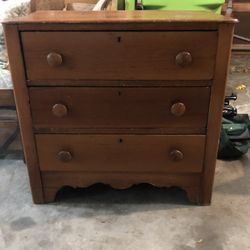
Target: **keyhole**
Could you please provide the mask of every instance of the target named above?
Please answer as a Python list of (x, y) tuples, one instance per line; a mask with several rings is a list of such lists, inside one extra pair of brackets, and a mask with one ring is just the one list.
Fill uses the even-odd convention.
[(123, 139), (120, 138), (119, 141), (119, 143), (123, 143)]
[(121, 96), (122, 94), (122, 92), (120, 91), (118, 91), (118, 96)]
[(121, 36), (117, 37), (117, 42), (120, 43), (121, 41), (121, 37), (119, 37)]

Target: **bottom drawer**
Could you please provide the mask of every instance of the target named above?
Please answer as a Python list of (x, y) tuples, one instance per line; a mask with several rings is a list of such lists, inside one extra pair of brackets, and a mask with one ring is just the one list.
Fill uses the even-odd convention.
[(203, 159), (205, 144), (205, 136), (186, 136), (164, 135), (36, 135), (37, 147), (41, 171), (75, 171), (98, 172), (131, 172), (146, 173), (150, 172), (155, 173), (193, 173), (202, 171)]

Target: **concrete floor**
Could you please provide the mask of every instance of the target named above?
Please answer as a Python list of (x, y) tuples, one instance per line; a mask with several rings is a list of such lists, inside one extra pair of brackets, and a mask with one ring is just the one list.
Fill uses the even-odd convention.
[[(194, 206), (189, 203), (184, 191), (174, 188), (157, 188), (147, 185), (141, 185), (122, 191), (115, 190), (105, 186), (99, 185), (85, 189), (72, 190), (67, 188), (58, 195), (58, 202), (50, 205), (32, 205), (26, 169), (21, 159), (13, 160), (10, 155), (0, 162), (0, 249), (26, 250), (28, 249), (71, 250), (85, 249), (92, 250), (190, 250), (194, 249), (209, 250), (246, 250), (250, 248), (250, 153), (238, 161), (217, 161), (213, 201), (212, 205), (207, 207)], [(234, 56), (232, 71), (229, 82), (229, 87), (238, 92), (239, 99), (236, 104), (240, 112), (250, 113), (250, 56), (240, 57)]]

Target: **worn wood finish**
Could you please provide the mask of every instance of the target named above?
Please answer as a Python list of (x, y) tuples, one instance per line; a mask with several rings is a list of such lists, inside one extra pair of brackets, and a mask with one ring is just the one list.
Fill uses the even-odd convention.
[[(131, 172), (129, 173), (139, 172), (144, 173), (151, 172), (155, 173), (159, 172), (166, 173), (186, 173), (201, 172), (203, 159), (205, 140), (205, 136), (163, 136), (141, 135), (139, 136), (133, 135), (45, 135), (36, 135), (40, 166), (41, 171), (76, 171), (99, 172)], [(182, 161), (172, 157), (173, 152), (177, 150), (183, 154)]]
[(203, 175), (201, 181), (201, 188), (202, 190), (200, 204), (207, 205), (211, 203), (213, 185), (215, 168), (220, 135), (221, 127), (222, 110), (223, 110), (225, 91), (226, 83), (228, 71), (233, 33), (233, 25), (229, 24), (224, 24), (220, 26), (219, 33), (219, 39), (217, 51), (216, 67), (216, 71), (213, 85), (211, 91), (211, 96), (209, 112), (207, 133), (206, 150), (204, 161)]
[[(62, 88), (30, 88), (29, 92), (31, 105), (33, 122), (36, 129), (49, 128), (83, 128), (116, 129), (131, 130), (131, 128), (141, 128), (148, 129), (152, 128), (167, 129), (175, 129), (177, 128), (190, 131), (205, 130), (207, 122), (207, 117), (210, 95), (210, 91), (209, 87), (193, 88), (134, 88), (70, 88), (66, 87)], [(185, 111), (178, 111), (176, 108), (180, 102), (185, 106)]]
[(44, 188), (45, 202), (51, 202), (55, 201), (56, 194), (61, 188), (65, 186), (78, 187), (87, 187), (92, 185), (96, 183), (101, 183), (106, 184), (118, 189), (125, 189), (130, 187), (136, 184), (144, 183), (148, 183), (155, 186), (162, 187), (168, 187), (177, 186), (183, 189), (187, 192), (188, 197), (191, 202), (197, 203), (199, 200), (199, 192), (200, 174), (183, 174), (179, 175), (173, 174), (156, 174), (152, 173), (148, 174), (142, 173), (138, 174), (134, 173), (133, 175), (125, 173), (103, 173), (69, 172), (53, 172), (42, 172), (42, 179), (45, 184)]
[(115, 31), (128, 30), (149, 30), (153, 31), (160, 30), (183, 30), (187, 31), (202, 30), (217, 30), (220, 23), (228, 22), (235, 24), (236, 20), (231, 18), (207, 12), (198, 12), (182, 11), (181, 13), (178, 11), (147, 11), (143, 12), (139, 11), (125, 11), (93, 12), (81, 12), (68, 11), (64, 12), (60, 11), (39, 11), (28, 16), (4, 21), (6, 23), (18, 23), (20, 31), (37, 30), (55, 31), (62, 30), (75, 30), (106, 30)]
[(218, 29), (218, 23), (196, 22), (197, 23), (186, 22), (188, 23), (164, 22), (160, 22), (156, 25), (150, 22), (146, 23), (133, 22), (123, 23), (102, 23), (100, 22), (96, 24), (86, 23), (69, 23), (67, 27), (62, 23), (56, 24), (55, 22), (50, 24), (45, 22), (40, 24), (36, 23), (19, 24), (20, 31), (52, 31), (80, 31), (78, 30), (87, 31), (93, 30), (100, 31), (167, 31), (165, 30), (174, 31), (182, 31), (185, 24), (185, 31), (214, 31)]
[(185, 30), (187, 23), (195, 24), (199, 24), (213, 23), (217, 25), (221, 23), (234, 23), (237, 21), (229, 17), (215, 14), (211, 12), (197, 11), (168, 11), (160, 10), (162, 11), (153, 10), (151, 11), (109, 11), (108, 13), (103, 11), (97, 12), (88, 11), (84, 12), (65, 11), (67, 12), (57, 11), (40, 11), (33, 13), (29, 15), (18, 18), (13, 18), (9, 20), (5, 20), (4, 23), (32, 24), (36, 24), (41, 25), (45, 23), (58, 25), (59, 24), (90, 24), (97, 25), (101, 23), (104, 24), (110, 24), (115, 25), (121, 23), (127, 24), (132, 23), (151, 24), (155, 25), (156, 30), (159, 23), (166, 23), (170, 25), (181, 24), (182, 26), (182, 30)]
[(64, 186), (85, 187), (98, 182), (108, 184), (116, 188), (124, 188), (144, 182), (159, 186), (178, 186), (186, 190), (190, 200), (199, 204), (210, 205), (211, 198), (223, 100), (233, 28), (236, 20), (207, 12), (141, 11), (130, 12), (122, 11), (108, 11), (106, 12), (39, 12), (23, 18), (5, 21), (8, 48), (23, 139), (33, 194), (35, 203), (52, 202), (58, 190)]
[(33, 133), (31, 116), (30, 111), (29, 99), (25, 76), (25, 71), (24, 66), (22, 62), (22, 52), (21, 50), (18, 29), (17, 25), (4, 25), (5, 34), (7, 45), (8, 52), (13, 84), (14, 88), (15, 102), (16, 103), (22, 140), (25, 159), (28, 169), (30, 180), (31, 189), (33, 197), (33, 201), (36, 203), (44, 203), (43, 189), (38, 162), (36, 150), (36, 146)]
[[(27, 70), (28, 79), (33, 80), (76, 79), (95, 80), (193, 80), (208, 80), (213, 78), (213, 74), (217, 40), (217, 32), (121, 32), (25, 32), (21, 33), (23, 45), (25, 62)], [(186, 54), (190, 55), (189, 62)]]

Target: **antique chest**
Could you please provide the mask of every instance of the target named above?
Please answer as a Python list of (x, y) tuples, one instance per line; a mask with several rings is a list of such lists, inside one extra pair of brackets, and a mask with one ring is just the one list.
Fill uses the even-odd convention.
[(35, 12), (27, 17), (6, 21), (4, 25), (18, 113), (25, 155), (34, 203), (44, 203), (54, 201), (57, 191), (64, 186), (85, 187), (98, 182), (108, 184), (115, 188), (126, 188), (139, 183), (149, 183), (156, 186), (178, 186), (186, 191), (191, 202), (204, 205), (210, 204), (212, 191), (224, 95), (232, 37), (235, 20), (223, 16), (205, 12), (139, 11), (64, 12), (59, 11)]

